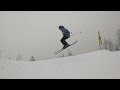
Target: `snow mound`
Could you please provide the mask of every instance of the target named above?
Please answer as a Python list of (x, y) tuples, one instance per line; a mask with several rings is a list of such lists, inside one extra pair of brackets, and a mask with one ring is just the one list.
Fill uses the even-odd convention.
[(116, 79), (120, 78), (120, 52), (111, 52), (103, 50), (99, 51), (97, 51), (85, 54), (68, 57), (63, 58), (59, 58), (47, 60), (31, 62), (25, 61), (4, 60), (0, 60), (0, 78), (3, 79)]

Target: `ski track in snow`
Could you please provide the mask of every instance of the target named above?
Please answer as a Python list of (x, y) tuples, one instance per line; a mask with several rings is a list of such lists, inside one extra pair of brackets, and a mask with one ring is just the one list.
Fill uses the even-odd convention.
[(3, 79), (40, 79), (96, 79), (96, 78), (100, 79), (104, 79), (112, 78), (110, 79), (120, 78), (120, 52), (111, 52), (103, 50), (99, 51), (97, 51), (89, 53), (79, 55), (68, 57), (62, 58), (58, 58), (47, 60), (31, 62), (27, 61), (23, 61), (7, 60), (0, 60), (0, 78)]

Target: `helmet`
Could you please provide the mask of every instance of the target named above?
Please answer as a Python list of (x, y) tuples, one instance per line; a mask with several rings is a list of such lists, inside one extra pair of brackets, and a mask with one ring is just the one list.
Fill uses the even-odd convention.
[(59, 29), (64, 28), (64, 26), (59, 26)]

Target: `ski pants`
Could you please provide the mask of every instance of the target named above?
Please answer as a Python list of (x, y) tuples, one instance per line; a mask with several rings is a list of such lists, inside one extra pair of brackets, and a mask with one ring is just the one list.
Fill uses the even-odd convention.
[(68, 45), (68, 42), (67, 44), (66, 39), (70, 38), (67, 36), (63, 36), (62, 40), (61, 38), (61, 44), (62, 42), (63, 46)]

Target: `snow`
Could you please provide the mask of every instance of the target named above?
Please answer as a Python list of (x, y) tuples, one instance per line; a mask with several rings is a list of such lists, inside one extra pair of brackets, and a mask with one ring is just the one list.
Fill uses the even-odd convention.
[(120, 51), (116, 52), (111, 52), (104, 50), (100, 50), (102, 51), (97, 51), (89, 53), (78, 55), (69, 57), (50, 59), (51, 60), (33, 61), (24, 61), (6, 60), (0, 60), (0, 78), (3, 79), (116, 79), (120, 78)]

